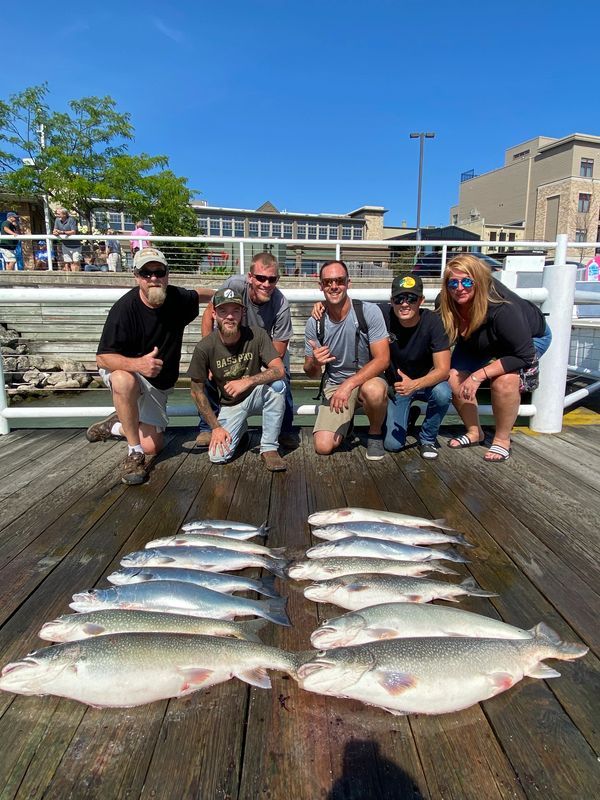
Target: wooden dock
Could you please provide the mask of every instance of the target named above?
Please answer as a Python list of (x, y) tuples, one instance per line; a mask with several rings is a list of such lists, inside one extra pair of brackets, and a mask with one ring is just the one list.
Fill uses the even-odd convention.
[[(206, 453), (189, 449), (193, 431), (174, 428), (146, 486), (127, 488), (119, 482), (118, 467), (125, 451), (122, 442), (88, 445), (81, 430), (20, 430), (0, 438), (0, 666), (46, 644), (36, 637), (43, 622), (67, 612), (72, 593), (107, 584), (105, 577), (125, 553), (142, 548), (149, 539), (176, 531), (187, 518), (218, 517), (271, 524), (268, 545), (287, 547), (291, 556), (303, 554), (310, 542), (306, 518), (312, 511), (349, 504), (445, 518), (477, 545), (464, 572), (499, 597), (462, 599), (460, 606), (528, 628), (543, 620), (569, 640), (586, 642), (590, 654), (574, 663), (550, 661), (563, 677), (546, 681), (526, 679), (509, 691), (463, 712), (436, 717), (398, 717), (360, 703), (305, 693), (291, 679), (272, 673), (272, 691), (252, 688), (236, 679), (185, 698), (131, 709), (96, 709), (52, 696), (37, 698), (0, 693), (0, 800), (20, 799), (239, 800), (365, 800), (390, 798), (590, 800), (600, 795), (600, 537), (598, 519), (600, 491), (600, 425), (567, 426), (561, 435), (547, 437), (515, 432), (512, 461), (503, 465), (484, 464), (480, 448), (452, 451), (444, 446), (436, 463), (424, 463), (414, 448), (378, 463), (366, 462), (362, 444), (324, 459), (314, 456), (309, 428), (303, 430), (301, 447), (288, 455), (288, 473), (271, 475), (264, 470), (256, 452), (248, 451), (225, 467), (210, 466)], [(341, 611), (305, 600), (299, 583), (279, 582), (294, 627), (266, 626), (264, 640), (293, 651), (309, 648), (309, 635), (321, 619)]]

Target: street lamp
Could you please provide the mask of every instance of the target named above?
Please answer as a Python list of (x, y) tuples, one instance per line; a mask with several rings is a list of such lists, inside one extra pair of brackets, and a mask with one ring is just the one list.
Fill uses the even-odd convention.
[(420, 226), (422, 187), (423, 161), (424, 153), (424, 139), (430, 139), (435, 138), (435, 132), (415, 132), (410, 134), (410, 139), (420, 139), (420, 145), (419, 167), (418, 184), (417, 215), (416, 228), (417, 226), (416, 239), (420, 241), (421, 235), (421, 224)]

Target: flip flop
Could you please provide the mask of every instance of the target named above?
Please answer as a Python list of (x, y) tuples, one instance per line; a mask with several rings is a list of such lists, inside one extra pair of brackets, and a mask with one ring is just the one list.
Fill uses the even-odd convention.
[[(459, 449), (476, 446), (480, 446), (484, 440), (471, 441), (467, 434), (462, 434), (464, 435), (457, 436), (448, 441), (448, 446), (452, 449)], [(454, 445), (450, 444), (451, 441), (456, 441), (460, 444)]]
[[(510, 448), (508, 449), (500, 445), (492, 444), (486, 454), (484, 455), (483, 460), (490, 464), (497, 463), (502, 463), (506, 461), (510, 458), (511, 450)], [(486, 457), (491, 453), (496, 454), (501, 457), (494, 459)]]

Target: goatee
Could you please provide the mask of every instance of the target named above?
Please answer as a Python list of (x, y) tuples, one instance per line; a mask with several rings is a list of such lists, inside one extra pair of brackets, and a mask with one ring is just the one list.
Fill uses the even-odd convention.
[(165, 301), (167, 293), (167, 288), (164, 286), (150, 286), (147, 291), (147, 299), (149, 304), (153, 307), (160, 307)]
[(239, 334), (240, 326), (238, 323), (235, 323), (235, 328), (231, 327), (232, 326), (225, 327), (223, 322), (217, 319), (217, 326), (220, 334), (225, 344), (229, 342), (236, 342), (238, 338)]

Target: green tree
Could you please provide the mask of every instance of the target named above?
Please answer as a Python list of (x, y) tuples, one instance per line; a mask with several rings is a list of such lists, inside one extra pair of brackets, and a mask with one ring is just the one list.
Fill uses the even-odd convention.
[(135, 137), (129, 114), (117, 112), (115, 101), (110, 97), (87, 97), (70, 101), (68, 112), (51, 111), (47, 101), (48, 88), (46, 83), (10, 96), (9, 101), (0, 101), (0, 189), (21, 194), (45, 194), (53, 201), (75, 212), (91, 227), (91, 215), (93, 210), (106, 204), (113, 210), (122, 210), (137, 218), (149, 218), (154, 224), (155, 232), (173, 235), (195, 235), (198, 230), (195, 215), (189, 205), (191, 194), (184, 178), (178, 177), (169, 169), (167, 156), (135, 155), (128, 153), (128, 144)]

